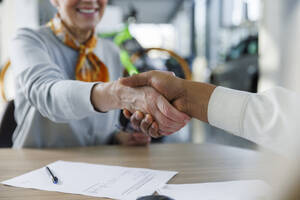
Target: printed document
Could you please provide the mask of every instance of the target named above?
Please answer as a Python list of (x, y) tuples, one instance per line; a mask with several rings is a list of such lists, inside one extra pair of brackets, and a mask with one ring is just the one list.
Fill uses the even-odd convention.
[(47, 165), (58, 179), (59, 180), (58, 184), (54, 184), (48, 174), (45, 167), (33, 171), (12, 179), (2, 182), (2, 184), (18, 187), (60, 192), (67, 193), (78, 194), (96, 197), (103, 197), (115, 199), (129, 200), (136, 199), (139, 197), (152, 194), (162, 185), (166, 184), (171, 178), (177, 174), (177, 172), (171, 171), (164, 171), (136, 168), (121, 167), (117, 166), (100, 165), (83, 163), (61, 161), (57, 161), (48, 165)]

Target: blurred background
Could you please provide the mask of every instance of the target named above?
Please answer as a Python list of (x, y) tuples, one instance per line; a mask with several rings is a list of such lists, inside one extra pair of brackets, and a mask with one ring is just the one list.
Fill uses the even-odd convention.
[[(128, 25), (130, 33), (136, 40), (137, 48), (163, 48), (173, 51), (186, 60), (191, 71), (193, 80), (207, 82), (236, 89), (252, 92), (261, 91), (279, 85), (299, 92), (298, 68), (299, 58), (292, 52), (300, 52), (297, 43), (299, 41), (297, 32), (300, 24), (300, 9), (298, 0), (109, 0), (109, 5), (102, 21), (97, 28), (97, 34), (101, 37), (106, 37), (123, 30)], [(35, 28), (48, 22), (56, 12), (48, 0), (0, 0), (0, 62), (2, 66), (9, 59), (8, 50), (10, 40), (16, 30), (21, 27)], [(226, 133), (194, 119), (190, 124), (178, 133), (163, 139), (162, 142), (188, 142), (197, 143), (210, 142), (249, 148), (255, 148), (254, 144)], [(9, 100), (14, 98), (14, 84), (13, 75), (8, 72), (5, 78), (5, 92)], [(5, 103), (1, 100), (2, 110)]]

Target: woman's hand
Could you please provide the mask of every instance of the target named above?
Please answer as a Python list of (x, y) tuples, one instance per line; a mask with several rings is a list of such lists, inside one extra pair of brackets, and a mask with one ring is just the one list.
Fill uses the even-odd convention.
[(142, 133), (134, 133), (120, 132), (115, 135), (115, 138), (118, 144), (126, 146), (145, 146), (150, 144), (151, 142), (151, 137)]
[(205, 122), (208, 122), (208, 106), (210, 98), (212, 94), (216, 87), (217, 86), (205, 83), (184, 80), (177, 77), (172, 73), (168, 72), (156, 71), (150, 71), (121, 79), (121, 83), (127, 86), (134, 87), (141, 87), (150, 86), (154, 88), (176, 107), (180, 111), (198, 119)]
[(190, 119), (187, 115), (182, 113), (177, 110), (161, 95), (154, 89), (150, 87), (145, 87), (133, 88), (122, 86), (119, 95), (120, 101), (122, 105), (121, 107), (128, 110), (132, 113), (136, 111), (140, 111), (143, 113), (151, 114), (156, 122), (158, 122), (159, 127), (159, 133), (162, 135), (168, 135), (177, 131), (181, 129)]
[(114, 82), (105, 84), (98, 84), (94, 87), (92, 91), (91, 100), (95, 108), (100, 111), (106, 111), (114, 109), (126, 109), (132, 113), (139, 111), (152, 115), (154, 119), (158, 124), (158, 131), (160, 135), (168, 135), (177, 131), (187, 124), (190, 119), (190, 117), (184, 113), (180, 112), (175, 108), (161, 95), (154, 89), (150, 87), (142, 87), (132, 88), (121, 84), (119, 80)]
[(123, 112), (124, 116), (129, 120), (130, 120), (132, 126), (137, 130), (154, 138), (158, 138), (164, 136), (159, 134), (158, 127), (157, 123), (154, 121), (153, 117), (149, 114), (144, 115), (142, 112), (138, 111), (137, 111), (133, 114), (129, 112), (129, 111), (125, 109)]

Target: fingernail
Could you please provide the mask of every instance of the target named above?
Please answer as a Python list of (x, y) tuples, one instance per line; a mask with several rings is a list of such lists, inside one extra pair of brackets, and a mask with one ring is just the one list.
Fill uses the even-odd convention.
[(147, 114), (146, 119), (146, 121), (147, 123), (151, 123), (151, 120), (149, 116)]
[(151, 126), (151, 129), (155, 130), (157, 128), (155, 123), (154, 122)]
[(144, 117), (141, 115), (142, 114), (138, 112), (136, 115), (136, 119), (139, 120), (140, 120)]

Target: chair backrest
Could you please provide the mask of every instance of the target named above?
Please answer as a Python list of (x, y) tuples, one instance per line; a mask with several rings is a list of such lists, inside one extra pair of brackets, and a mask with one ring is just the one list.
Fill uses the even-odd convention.
[(11, 60), (7, 61), (1, 69), (0, 74), (0, 92), (3, 99), (3, 100), (7, 102), (8, 101), (6, 96), (4, 87), (5, 77), (7, 71), (10, 67), (11, 65), (11, 61), (9, 61)]
[(17, 125), (14, 116), (14, 109), (15, 109), (13, 100), (9, 100), (11, 101), (6, 102), (6, 104), (1, 117), (0, 120), (0, 148), (3, 148), (12, 147), (12, 136), (15, 129)]

